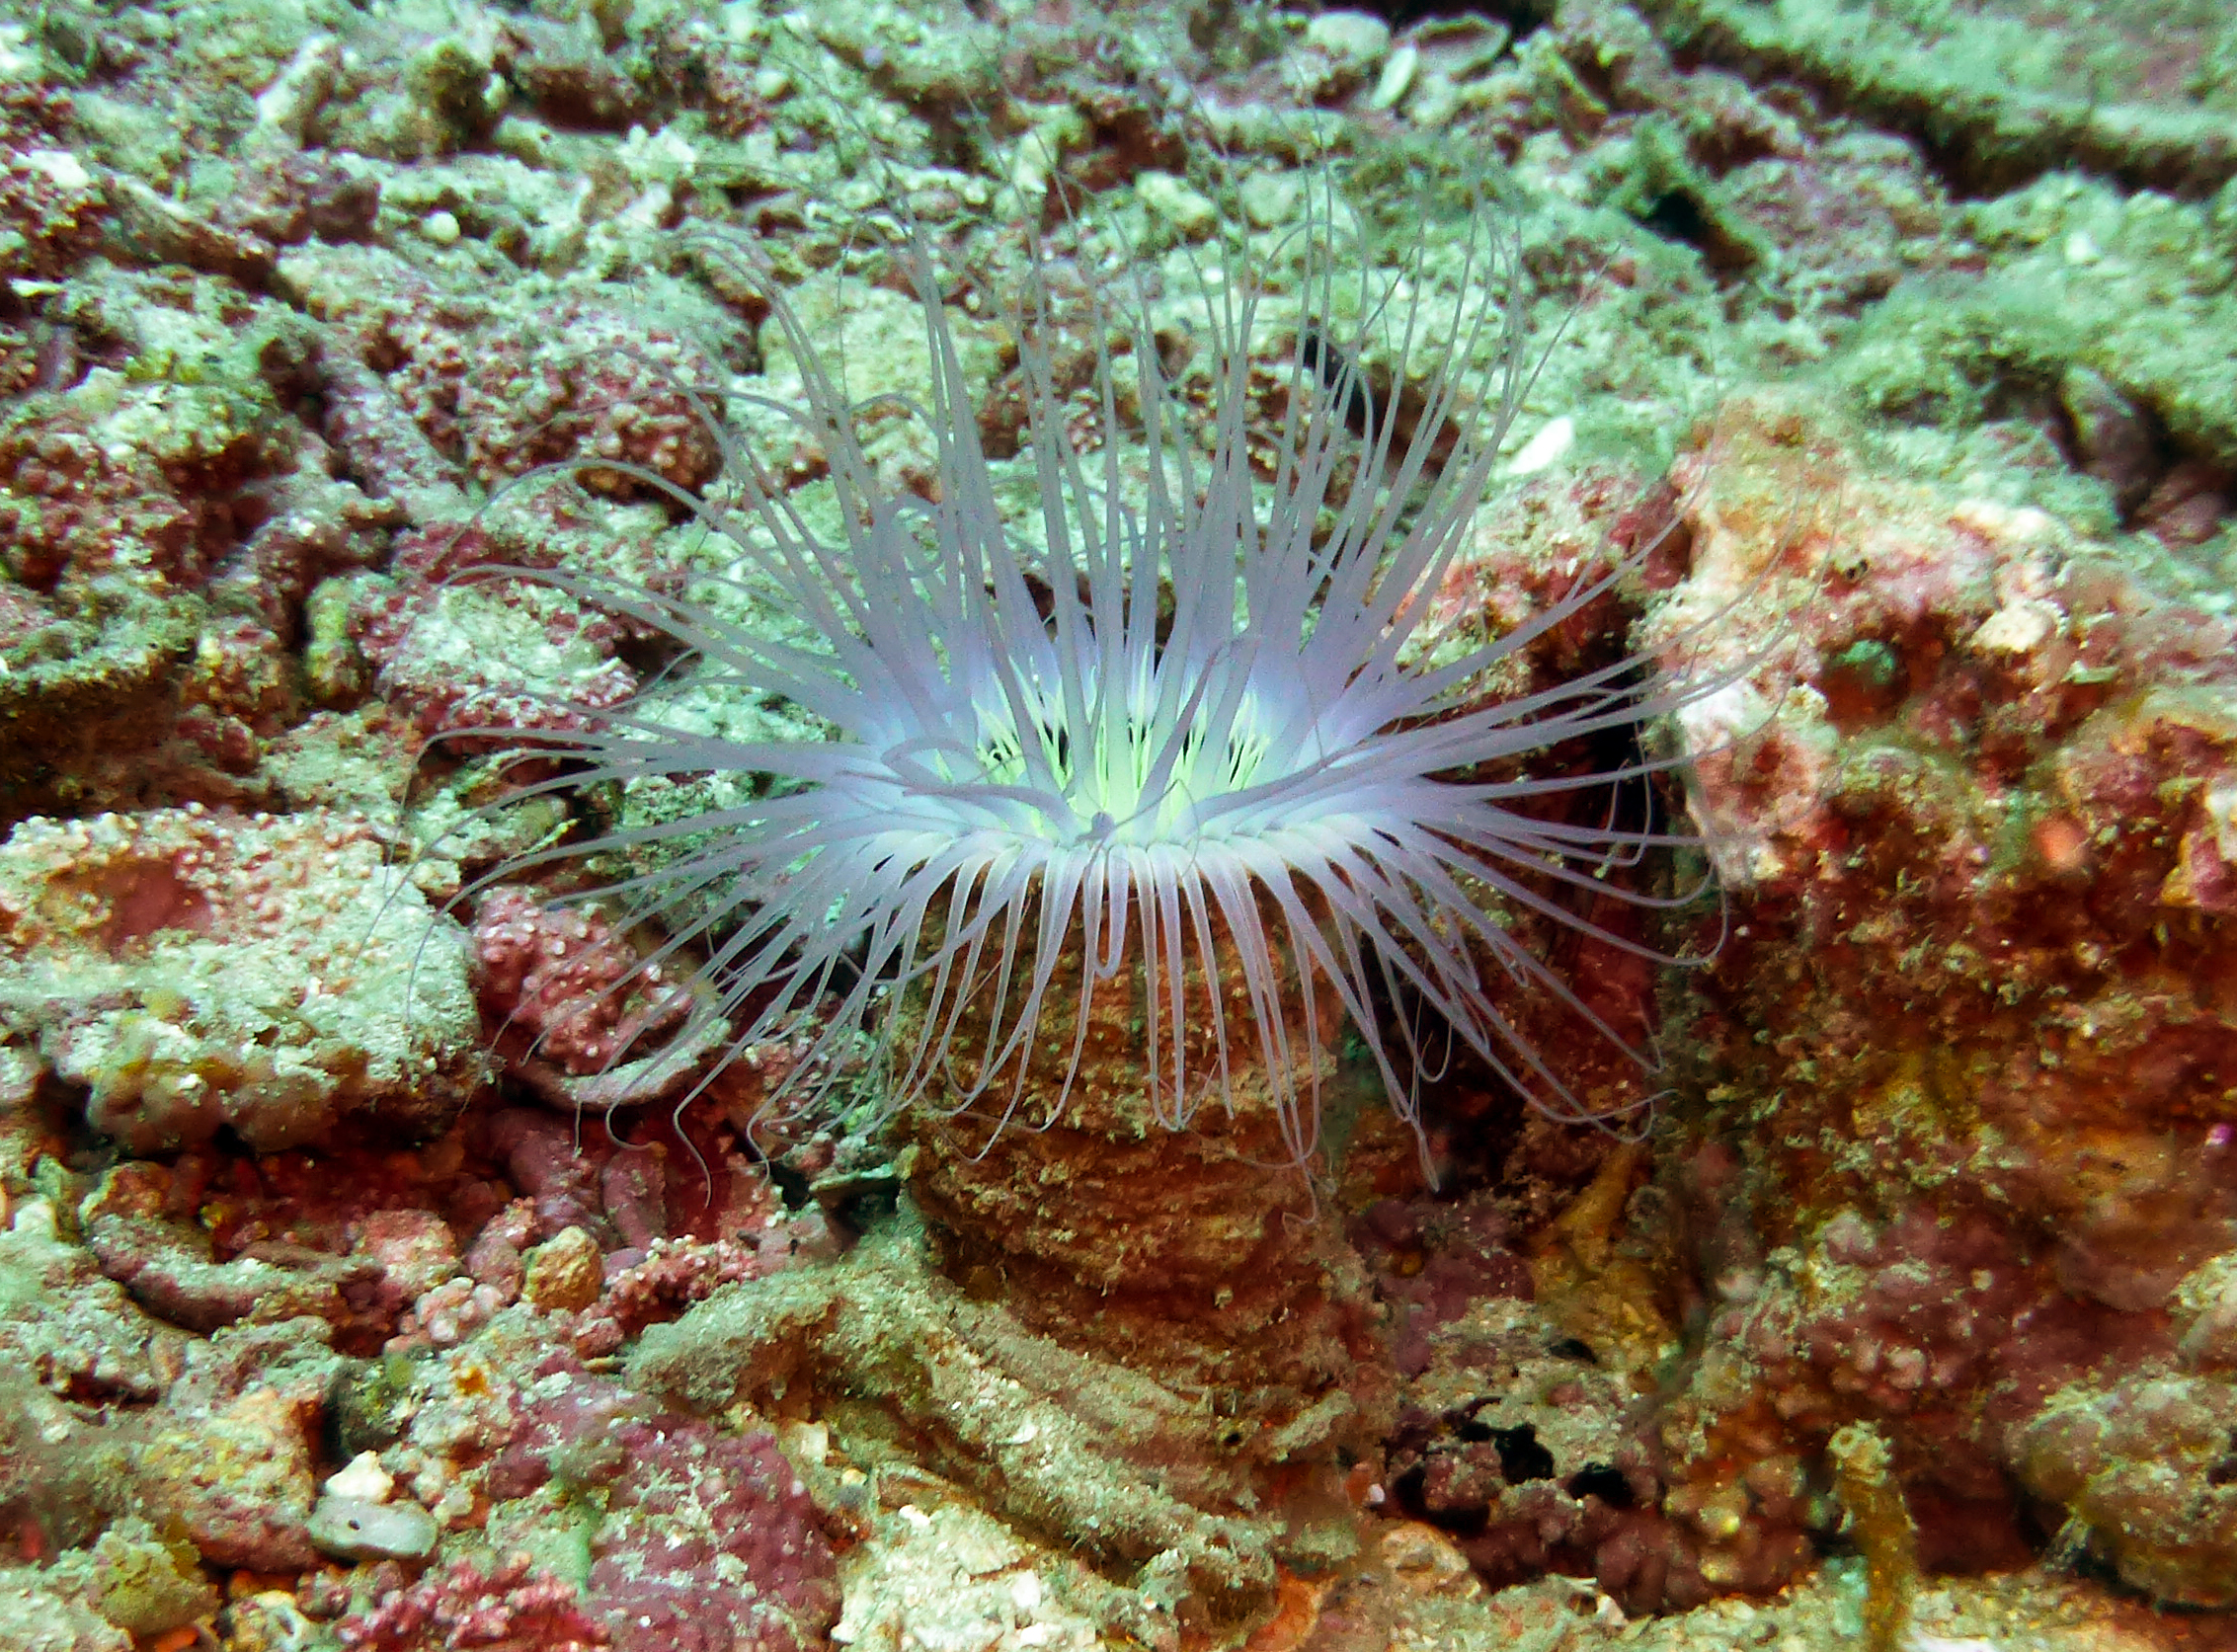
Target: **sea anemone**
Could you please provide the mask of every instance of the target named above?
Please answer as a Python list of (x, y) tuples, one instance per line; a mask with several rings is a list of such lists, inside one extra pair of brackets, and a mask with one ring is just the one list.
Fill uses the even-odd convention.
[[(1523, 325), (1513, 231), (1478, 202), (1458, 243), (1427, 257), (1422, 232), (1385, 269), (1325, 176), (1300, 228), (1205, 256), (1140, 263), (1098, 279), (1032, 239), (1008, 313), (1038, 507), (1006, 519), (931, 237), (906, 220), (857, 237), (891, 287), (909, 292), (930, 367), (924, 396), (852, 399), (782, 284), (746, 249), (723, 256), (760, 295), (804, 387), (797, 404), (751, 403), (747, 433), (723, 429), (724, 478), (703, 496), (638, 474), (698, 518), (724, 565), (679, 593), (535, 572), (675, 644), (678, 662), (636, 702), (537, 736), (519, 754), (547, 764), (526, 795), (751, 775), (709, 810), (624, 823), (520, 857), (501, 877), (594, 855), (626, 870), (574, 896), (654, 932), (643, 970), (695, 960), (700, 1019), (726, 1023), (728, 1052), (791, 1040), (802, 1084), (867, 1054), (890, 1101), (1047, 1129), (1072, 1097), (1097, 994), (1129, 994), (1147, 1118), (1178, 1132), (1213, 1098), (1233, 1106), (1238, 1069), (1263, 1075), (1295, 1161), (1315, 1152), (1330, 1019), (1346, 1019), (1401, 1117), (1416, 1118), (1421, 1077), (1456, 1040), (1541, 1109), (1565, 1120), (1596, 1117), (1516, 1025), (1512, 993), (1549, 993), (1593, 1034), (1651, 1065), (1514, 931), (1516, 913), (1575, 926), (1634, 953), (1644, 943), (1594, 924), (1586, 896), (1655, 901), (1610, 872), (1677, 839), (1642, 812), (1567, 806), (1648, 781), (1636, 731), (1708, 686), (1673, 683), (1630, 658), (1504, 699), (1484, 684), (1636, 569), (1650, 545), (1488, 641), (1428, 634), (1429, 601), (1464, 554), (1536, 359)], [(696, 703), (789, 704), (827, 738), (733, 739), (674, 710), (686, 689)], [(871, 456), (863, 425), (901, 414), (922, 427), (930, 461), (901, 477)], [(1534, 767), (1534, 758), (1584, 740), (1626, 754), (1588, 774)], [(821, 465), (829, 510), (803, 506), (795, 448)]]

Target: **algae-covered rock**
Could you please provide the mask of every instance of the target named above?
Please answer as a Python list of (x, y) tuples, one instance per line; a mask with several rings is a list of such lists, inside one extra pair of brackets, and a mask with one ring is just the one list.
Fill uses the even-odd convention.
[(581, 1310), (597, 1301), (601, 1287), (599, 1249), (591, 1235), (580, 1226), (569, 1226), (523, 1255), (524, 1275), (522, 1294), (527, 1300), (547, 1309)]
[(2077, 1384), (2061, 1390), (2018, 1437), (2019, 1468), (2030, 1491), (2069, 1510), (2082, 1537), (2131, 1586), (2162, 1602), (2190, 1608), (2225, 1608), (2237, 1603), (2237, 1388), (2226, 1378), (2151, 1368), (2103, 1384)]
[(833, 1636), (840, 1645), (974, 1645), (992, 1652), (1096, 1652), (1119, 1636), (1152, 1647), (1170, 1637), (1172, 1625), (1132, 1592), (1113, 1585), (1067, 1553), (1022, 1540), (1000, 1523), (935, 1484), (919, 1489), (920, 1499), (879, 1514), (867, 1540), (851, 1549), (839, 1562), (845, 1609)]
[(2216, 811), (2237, 759), (2237, 662), (2227, 618), (2186, 604), (2156, 581), (2154, 563), (2046, 514), (1883, 473), (1792, 403), (1738, 402), (1686, 479), (1692, 573), (1652, 625), (1727, 603), (1715, 647), (1738, 651), (1780, 628), (1725, 693), (1682, 714), (1696, 811), (1723, 876), (1729, 929), (1698, 984), (1690, 1030), (1702, 1099), (1683, 1112), (1662, 1151), (1660, 1241), (1692, 1244), (1712, 1306), (1686, 1383), (1657, 1419), (1675, 1484), (1665, 1500), (1737, 1563), (1770, 1553), (1796, 1523), (1763, 1490), (1790, 1455), (1813, 1462), (1851, 1422), (1883, 1430), (1928, 1568), (2009, 1566), (2029, 1551), (2009, 1485), (2067, 1509), (2128, 1582), (2173, 1601), (2226, 1601), (2231, 1531), (2216, 1467), (2229, 1440), (2221, 1381), (2164, 1368), (2176, 1345), (2164, 1311), (2187, 1277), (2237, 1239), (2237, 1202), (2222, 1166), (2237, 1109), (2228, 1075), (2237, 1057), (2237, 895)]
[(316, 1561), (308, 1531), (314, 1489), (308, 1426), (313, 1420), (301, 1403), (267, 1387), (256, 1387), (213, 1412), (162, 1418), (135, 1455), (134, 1480), (149, 1515), (167, 1530), (179, 1530), (211, 1564), (269, 1572), (301, 1570)]
[[(140, 1311), (116, 1281), (103, 1276), (97, 1258), (80, 1241), (80, 1231), (61, 1232), (55, 1201), (40, 1197), (22, 1203), (0, 1239), (0, 1362), (31, 1375), (54, 1393), (143, 1404), (160, 1396), (177, 1371), (183, 1337)], [(50, 1158), (40, 1164), (57, 1191), (62, 1190), (58, 1164)]]
[(220, 1603), (218, 1593), (203, 1574), (195, 1550), (183, 1542), (164, 1542), (144, 1519), (129, 1517), (118, 1522), (89, 1547), (61, 1556), (49, 1575), (51, 1586), (72, 1592), (104, 1619), (141, 1639), (163, 1635), (214, 1613)]
[(277, 735), (294, 706), (293, 675), (285, 642), (302, 595), (319, 576), (360, 566), (378, 554), (387, 508), (328, 471), (325, 443), (291, 418), (283, 403), (302, 363), (305, 324), (279, 304), (251, 296), (212, 275), (125, 271), (98, 263), (53, 287), (46, 328), (99, 359), (67, 354), (0, 416), (0, 684), (9, 738), (0, 744), (0, 820), (157, 800), (255, 801), (262, 742)]
[(37, 1047), (53, 1070), (88, 1090), (88, 1116), (97, 1128), (145, 1151), (205, 1141), (223, 1128), (264, 1149), (314, 1141), (346, 1119), (406, 1136), (432, 1134), (456, 1112), (481, 1075), (476, 1015), (454, 927), (434, 913), (401, 873), (387, 868), (385, 846), (367, 820), (324, 813), (246, 819), (194, 809), (140, 816), (25, 824), (0, 849), (0, 928), (11, 956), (0, 968), (0, 1026)]
[(2077, 157), (2133, 185), (2210, 187), (2237, 173), (2237, 111), (2225, 91), (2232, 41), (2212, 6), (2161, 8), (2147, 14), (2119, 8), (2060, 6), (2050, 10), (1999, 4), (1937, 8), (1821, 3), (1763, 6), (1744, 0), (1644, 0), (1640, 7), (1674, 45), (1763, 76), (1787, 76), (1824, 88), (1837, 101), (1887, 124), (1911, 129), (1938, 151), (1946, 167), (1979, 189), (1997, 190)]
[[(2207, 206), (2154, 194), (2128, 195), (2064, 174), (1964, 209), (1965, 227), (1994, 256), (1985, 270), (1921, 276), (1896, 288), (1835, 364), (1837, 375), (1870, 407), (1907, 417), (1932, 416), (1957, 424), (2010, 416), (2035, 398), (2054, 407), (2062, 397), (2086, 458), (2104, 450), (2104, 391), (2078, 405), (2071, 373), (2080, 368), (2148, 416), (2183, 450), (2225, 467), (2237, 465), (2237, 291), (2229, 286), (2227, 236)], [(2157, 472), (2129, 484), (2139, 495)]]
[(1261, 1504), (1253, 1483), (1274, 1477), (1249, 1459), (1282, 1453), (1278, 1430), (1253, 1437), (1138, 1371), (1071, 1351), (1029, 1332), (998, 1305), (976, 1303), (923, 1265), (919, 1236), (900, 1226), (876, 1235), (839, 1264), (725, 1287), (675, 1323), (647, 1330), (627, 1368), (633, 1384), (702, 1410), (739, 1398), (768, 1402), (808, 1376), (889, 1414), (917, 1450), (1023, 1527), (1136, 1574), (1135, 1587), (1149, 1601), (1210, 1622), (1245, 1622), (1271, 1601), (1277, 1554), (1318, 1566), (1344, 1552), (1349, 1524), (1309, 1490), (1293, 1488), (1288, 1521)]
[(12, 1370), (0, 1376), (0, 1519), (48, 1553), (92, 1540), (108, 1521), (126, 1507), (127, 1445), (112, 1430)]
[(0, 1642), (15, 1652), (133, 1652), (133, 1639), (127, 1631), (106, 1621), (87, 1607), (57, 1595), (36, 1583), (0, 1580)]

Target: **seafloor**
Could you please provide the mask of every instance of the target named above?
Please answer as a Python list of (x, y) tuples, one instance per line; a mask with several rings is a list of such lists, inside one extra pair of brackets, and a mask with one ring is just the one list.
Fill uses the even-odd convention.
[[(1021, 0), (6, 1), (0, 7), (0, 1650), (863, 1649), (1832, 1647), (2134, 1649), (2237, 1646), (2237, 21), (2219, 0), (2127, 6), (2073, 0), (1538, 0), (1358, 12)], [(1609, 590), (1508, 662), (1507, 695), (1631, 659), (1679, 682), (1725, 676), (1610, 760), (1653, 763), (1668, 828), (1708, 837), (1622, 871), (1635, 898), (1713, 864), (1719, 894), (1650, 923), (1624, 898), (1597, 936), (1547, 910), (1512, 921), (1576, 1004), (1518, 992), (1506, 1013), (1610, 1130), (1556, 1123), (1466, 1058), (1421, 1080), (1422, 1146), (1346, 1063), (1312, 1162), (1082, 1117), (989, 1143), (910, 1109), (885, 1122), (868, 1068), (811, 1113), (749, 1131), (799, 1051), (750, 1049), (672, 1117), (684, 958), (621, 995), (606, 920), (543, 902), (631, 865), (516, 858), (583, 832), (639, 831), (758, 795), (734, 773), (504, 802), (508, 751), (661, 682), (702, 729), (745, 740), (822, 739), (799, 706), (672, 681), (660, 634), (586, 599), (589, 580), (679, 591), (717, 565), (682, 496), (732, 485), (710, 419), (767, 446), (816, 358), (853, 394), (932, 395), (921, 313), (876, 231), (902, 222), (937, 251), (948, 326), (1003, 510), (1033, 520), (1014, 301), (1037, 270), (1082, 450), (1132, 428), (1080, 329), (1099, 283), (1138, 297), (1183, 403), (1211, 370), (1184, 312), (1192, 281), (1258, 283), (1265, 416), (1314, 334), (1281, 248), (1332, 218), (1363, 263), (1433, 288), (1485, 213), (1515, 256), (1531, 364), (1497, 483), (1436, 601), (1457, 632), (1490, 637), (1607, 573)], [(895, 489), (937, 475), (923, 422), (865, 409), (863, 454)], [(1562, 1022), (1581, 1004), (1657, 1051), (1646, 1079)], [(813, 514), (828, 455), (798, 441), (765, 474)], [(1403, 411), (1410, 369), (1363, 348), (1363, 401)]]

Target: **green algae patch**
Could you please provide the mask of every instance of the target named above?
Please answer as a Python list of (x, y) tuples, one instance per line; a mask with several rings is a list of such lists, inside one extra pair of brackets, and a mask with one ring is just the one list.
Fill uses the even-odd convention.
[[(1836, 3), (1762, 5), (1743, 0), (1643, 0), (1642, 7), (1671, 45), (1763, 76), (1788, 76), (1823, 87), (1842, 106), (1875, 120), (1913, 132), (1974, 188), (1995, 189), (2075, 161), (2135, 186), (2209, 190), (2237, 173), (2237, 108), (2211, 92), (2227, 80), (2226, 59), (2237, 43), (2216, 6), (2155, 8), (2148, 28), (2125, 34), (2117, 7), (2074, 8), (2057, 29), (2019, 12), (1999, 17), (1993, 8), (1899, 8)], [(2155, 98), (2148, 89), (2156, 68), (2187, 47), (2194, 65), (2189, 83), (2209, 96), (2196, 101)], [(2105, 94), (2125, 80), (2132, 97)]]
[(2084, 405), (2085, 384), (2067, 381), (2077, 366), (2156, 420), (2177, 447), (2225, 466), (2237, 465), (2237, 295), (2226, 275), (2234, 238), (2216, 210), (2148, 194), (2123, 198), (2105, 187), (2061, 175), (2018, 194), (1967, 208), (1964, 225), (1991, 260), (1977, 275), (1948, 274), (1907, 281), (1872, 316), (1834, 365), (1835, 376), (1866, 406), (1879, 413), (1959, 425), (2008, 416), (2031, 398)]

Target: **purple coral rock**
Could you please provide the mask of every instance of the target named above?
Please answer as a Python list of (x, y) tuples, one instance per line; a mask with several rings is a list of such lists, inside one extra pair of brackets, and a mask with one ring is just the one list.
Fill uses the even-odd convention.
[(497, 1498), (524, 1496), (552, 1478), (605, 1490), (605, 1516), (594, 1541), (586, 1602), (608, 1622), (617, 1652), (801, 1652), (820, 1644), (839, 1606), (834, 1559), (804, 1488), (769, 1433), (728, 1436), (708, 1423), (665, 1410), (607, 1378), (575, 1375), (567, 1384), (525, 1405), (512, 1443), (491, 1465), (486, 1489)]
[(706, 354), (674, 332), (607, 310), (570, 300), (547, 307), (514, 330), (494, 330), (467, 364), (455, 407), (469, 465), (479, 480), (495, 483), (544, 463), (592, 463), (579, 478), (598, 492), (625, 495), (639, 491), (639, 482), (594, 463), (604, 459), (661, 477), (677, 487), (693, 488), (711, 481), (720, 469), (720, 450), (707, 426), (722, 410), (720, 369)]
[(518, 1556), (487, 1575), (462, 1561), (410, 1587), (389, 1593), (372, 1610), (352, 1615), (338, 1626), (342, 1644), (352, 1652), (449, 1652), (468, 1647), (495, 1652), (585, 1652), (611, 1644), (600, 1627), (584, 1613), (573, 1590), (546, 1574), (531, 1573), (526, 1559)]
[(455, 1238), (447, 1224), (433, 1212), (413, 1210), (382, 1210), (371, 1213), (363, 1219), (353, 1253), (376, 1265), (399, 1299), (415, 1298), (453, 1278), (460, 1268)]
[(108, 192), (63, 144), (72, 110), (70, 99), (51, 93), (13, 88), (0, 96), (0, 276), (52, 276), (70, 269), (98, 238)]
[(625, 1652), (799, 1652), (816, 1645), (837, 1614), (839, 1596), (831, 1550), (814, 1525), (808, 1495), (768, 1434), (727, 1437), (701, 1422), (667, 1414), (622, 1426), (617, 1435), (636, 1471), (616, 1492), (598, 1541), (590, 1580), (593, 1597), (613, 1623), (616, 1647)]
[(575, 1123), (541, 1111), (516, 1108), (497, 1113), (489, 1126), (489, 1145), (504, 1163), (510, 1179), (532, 1204), (533, 1223), (530, 1239), (547, 1239), (573, 1225), (595, 1232), (601, 1227), (602, 1201), (596, 1182), (598, 1164), (582, 1147), (597, 1151), (595, 1140), (578, 1146)]

